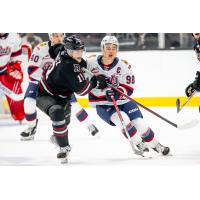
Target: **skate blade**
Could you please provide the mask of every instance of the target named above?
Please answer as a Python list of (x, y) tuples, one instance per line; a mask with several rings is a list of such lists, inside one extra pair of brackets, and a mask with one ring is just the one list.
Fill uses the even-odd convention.
[(161, 156), (166, 157), (170, 157), (174, 155), (171, 153), (170, 153), (166, 155), (161, 154)]
[(99, 132), (100, 131), (97, 131), (93, 133), (91, 131), (90, 134), (92, 136), (97, 136)]
[(30, 136), (28, 137), (21, 137), (20, 140), (23, 141), (27, 141), (34, 140), (34, 136)]
[(68, 159), (66, 158), (61, 158), (60, 160), (61, 164), (67, 164), (68, 163)]
[(99, 134), (92, 136), (93, 141), (94, 140), (97, 140), (101, 139), (101, 136)]
[(138, 156), (145, 157), (144, 152), (138, 151), (139, 150), (134, 150), (134, 154)]

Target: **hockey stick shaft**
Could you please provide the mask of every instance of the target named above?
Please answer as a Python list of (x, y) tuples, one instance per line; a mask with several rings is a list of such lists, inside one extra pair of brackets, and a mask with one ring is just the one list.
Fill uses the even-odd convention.
[(11, 90), (1, 83), (0, 84), (0, 92), (6, 95), (11, 98), (11, 99), (15, 101), (19, 101), (23, 100), (24, 96), (23, 92), (22, 94), (16, 94)]
[[(117, 91), (125, 97), (131, 101), (135, 102), (138, 105), (152, 114), (156, 116), (166, 122), (172, 126), (176, 128), (183, 129), (191, 128), (191, 127), (195, 126), (198, 122), (198, 120), (194, 120), (188, 123), (181, 125), (179, 125), (173, 122), (162, 116), (154, 111), (150, 109), (133, 99), (127, 95), (125, 94), (120, 90), (108, 83), (108, 85), (111, 89), (112, 88)], [(90, 75), (93, 76), (96, 75), (92, 73), (92, 72), (85, 68), (83, 68), (81, 69)]]
[(178, 128), (178, 125), (175, 123), (162, 116), (154, 111), (148, 108), (142, 104), (128, 96), (128, 95), (125, 94), (120, 90), (110, 84), (108, 84), (108, 86), (115, 90), (125, 97), (131, 101), (135, 102), (136, 104), (146, 110), (159, 118), (163, 120), (169, 124), (177, 128)]
[(194, 92), (190, 95), (192, 96), (189, 96), (183, 105), (178, 109), (177, 108), (178, 112), (179, 113), (183, 108), (183, 107), (187, 106), (186, 105), (196, 93), (196, 90), (194, 90)]
[(136, 150), (134, 146), (133, 141), (131, 139), (129, 134), (127, 130), (125, 121), (124, 121), (119, 109), (119, 108), (113, 95), (112, 94), (111, 98), (113, 102), (113, 104), (115, 108), (120, 121), (122, 125), (122, 126), (127, 138), (128, 138), (129, 141), (132, 149), (135, 154), (142, 155), (142, 152)]
[(126, 124), (125, 123), (121, 114), (118, 106), (115, 99), (114, 100), (114, 96), (111, 96), (112, 102), (113, 100), (113, 104), (114, 106), (116, 111), (121, 123), (124, 130), (128, 139), (131, 140), (130, 136), (127, 132)]

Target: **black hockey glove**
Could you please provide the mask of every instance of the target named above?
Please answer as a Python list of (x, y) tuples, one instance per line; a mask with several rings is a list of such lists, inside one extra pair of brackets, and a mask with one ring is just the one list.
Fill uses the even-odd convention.
[(185, 93), (187, 97), (190, 97), (194, 91), (195, 90), (194, 87), (193, 83), (192, 83), (188, 85), (185, 90)]
[(198, 70), (196, 73), (195, 81), (193, 82), (194, 88), (195, 90), (200, 91), (200, 73)]
[(200, 39), (195, 39), (194, 42), (194, 50), (197, 52), (195, 53), (200, 53)]
[(196, 53), (197, 57), (197, 58), (200, 62), (200, 39), (195, 39), (194, 44), (194, 49)]
[(200, 92), (200, 73), (198, 70), (196, 73), (195, 81), (193, 83), (189, 84), (185, 90), (185, 92), (188, 97), (192, 95), (192, 94), (195, 90), (199, 92)]
[(52, 46), (50, 46), (49, 50), (49, 54), (52, 59), (55, 59), (60, 51), (64, 48), (63, 45), (64, 44), (59, 44), (61, 43), (57, 44), (56, 44)]
[(106, 76), (102, 75), (96, 75), (98, 76), (93, 76), (90, 81), (91, 81), (91, 82), (93, 86), (93, 88), (100, 89), (105, 89), (107, 87), (107, 83), (108, 79)]
[(116, 101), (120, 99), (121, 99), (122, 95), (117, 91), (112, 89), (110, 89), (106, 91), (106, 97), (107, 101), (112, 102), (112, 100), (111, 96), (113, 96)]

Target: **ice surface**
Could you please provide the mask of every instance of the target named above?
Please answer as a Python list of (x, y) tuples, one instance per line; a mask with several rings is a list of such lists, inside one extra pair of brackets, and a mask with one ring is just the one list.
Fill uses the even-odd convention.
[[(89, 109), (85, 109), (88, 111), (90, 118), (100, 131), (96, 137), (91, 136), (85, 126), (79, 123), (73, 114), (69, 128), (69, 138), (72, 149), (69, 159), (69, 166), (78, 165), (95, 165), (99, 166), (103, 165), (107, 166), (122, 165), (139, 166), (154, 165), (158, 166), (163, 165), (200, 165), (200, 125), (186, 130), (179, 130), (165, 122), (148, 112), (141, 109), (146, 122), (154, 131), (158, 140), (164, 145), (169, 146), (173, 155), (170, 157), (163, 157), (152, 151), (148, 154), (154, 158), (150, 159), (143, 159), (133, 154), (129, 143), (117, 128), (109, 126), (98, 117), (93, 107)], [(26, 126), (25, 124), (21, 125), (11, 122), (7, 125), (1, 121), (0, 126), (0, 166), (44, 166), (60, 165), (60, 164), (56, 157), (58, 150), (54, 145), (50, 143), (49, 139), (52, 134), (51, 121), (42, 113), (38, 111), (39, 121), (37, 132), (34, 141), (20, 141), (20, 132), (24, 130)], [(182, 124), (195, 118), (200, 119), (200, 115), (197, 108), (190, 108), (186, 107), (178, 115), (175, 108), (150, 108), (152, 109), (173, 122)]]

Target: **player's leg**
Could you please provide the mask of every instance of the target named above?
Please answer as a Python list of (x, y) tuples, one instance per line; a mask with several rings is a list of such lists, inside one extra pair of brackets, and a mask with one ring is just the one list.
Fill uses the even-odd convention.
[(132, 121), (135, 126), (140, 133), (143, 140), (147, 145), (157, 152), (162, 154), (164, 155), (168, 155), (170, 151), (170, 148), (162, 145), (162, 144), (158, 142), (155, 136), (155, 134), (153, 130), (148, 126), (146, 124), (143, 118), (137, 118)]
[(21, 140), (26, 141), (26, 140), (30, 140), (34, 139), (34, 136), (36, 132), (38, 120), (37, 118), (36, 105), (36, 98), (38, 89), (38, 85), (34, 83), (30, 82), (28, 86), (27, 90), (25, 94), (24, 106), (25, 116), (27, 123), (27, 127), (21, 134)]
[[(142, 140), (142, 139), (138, 133), (137, 129), (132, 124), (130, 121), (130, 120), (126, 113), (122, 111), (119, 112), (121, 113), (123, 120), (124, 120), (126, 124), (126, 128), (131, 139), (134, 145), (135, 144), (139, 150), (143, 152), (148, 151), (149, 151), (148, 147), (147, 146)], [(122, 132), (127, 139), (126, 133), (124, 133), (123, 127), (119, 118), (119, 117), (116, 112), (111, 116), (111, 121), (122, 130)]]
[[(21, 121), (23, 120), (25, 116), (24, 111), (24, 101), (23, 99), (19, 101), (15, 101), (10, 98), (7, 96), (6, 96), (10, 110), (12, 116), (14, 120), (18, 120)], [(17, 94), (21, 94), (23, 93), (21, 85), (22, 81), (21, 80), (17, 80), (11, 77), (7, 74), (3, 74), (5, 75), (1, 75), (1, 80), (2, 84), (6, 86), (7, 88), (11, 90), (15, 93)]]
[[(57, 158), (64, 162), (68, 161), (67, 160), (67, 157), (71, 149), (69, 144), (68, 135), (68, 129), (67, 127), (70, 121), (70, 117), (71, 109), (70, 103), (66, 104), (66, 99), (65, 101), (65, 105), (64, 102), (58, 98), (49, 95), (47, 96), (39, 96), (37, 99), (37, 105), (39, 108), (41, 110), (49, 116), (52, 122), (53, 132), (56, 142), (60, 148), (60, 152), (57, 154)], [(64, 109), (64, 104), (65, 106), (65, 108)], [(68, 113), (67, 115), (65, 114)]]
[(91, 134), (93, 136), (97, 134), (98, 132), (98, 130), (94, 124), (92, 124), (89, 118), (89, 116), (85, 109), (77, 102), (75, 95), (72, 95), (71, 99), (70, 100), (72, 107), (72, 109), (75, 113), (78, 120), (85, 125)]
[[(120, 130), (123, 130), (123, 127), (115, 109), (114, 106), (98, 106), (100, 105), (96, 106), (97, 112), (97, 113), (100, 117), (103, 120), (107, 123), (113, 126), (116, 126), (120, 128)], [(143, 144), (144, 148), (139, 150), (145, 151), (147, 150), (146, 145), (143, 143), (141, 138), (140, 135), (138, 135), (136, 128), (131, 124), (129, 119), (127, 115), (127, 114), (122, 111), (120, 111), (121, 114), (123, 119), (125, 122), (127, 129), (129, 135), (132, 140), (132, 141), (137, 147), (139, 144)], [(126, 134), (122, 131), (122, 132), (126, 138), (127, 138)]]
[(156, 139), (155, 135), (153, 131), (150, 127), (146, 125), (143, 119), (142, 113), (141, 112), (137, 105), (133, 102), (131, 101), (123, 105), (123, 110), (128, 114), (130, 121), (131, 119), (132, 124), (139, 132), (143, 141), (150, 147), (156, 151), (165, 155), (169, 154), (169, 150), (170, 151), (168, 147), (165, 147), (159, 143)]

